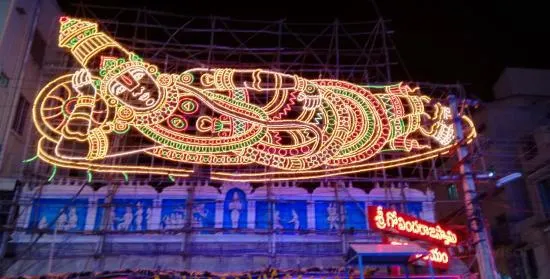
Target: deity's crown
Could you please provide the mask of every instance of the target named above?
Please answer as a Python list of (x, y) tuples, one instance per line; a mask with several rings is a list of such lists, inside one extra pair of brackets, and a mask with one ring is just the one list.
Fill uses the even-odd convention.
[(73, 48), (76, 44), (97, 33), (98, 29), (97, 23), (87, 21), (73, 18), (62, 16), (59, 20), (60, 24), (60, 28), (58, 42), (59, 46), (62, 47)]

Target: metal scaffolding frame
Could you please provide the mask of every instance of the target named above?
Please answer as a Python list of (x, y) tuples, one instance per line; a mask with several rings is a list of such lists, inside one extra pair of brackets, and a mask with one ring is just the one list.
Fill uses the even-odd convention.
[[(250, 68), (263, 68), (315, 78), (319, 77), (341, 79), (364, 84), (386, 84), (391, 81), (392, 69), (399, 65), (395, 47), (388, 38), (394, 33), (388, 28), (391, 21), (382, 19), (360, 22), (342, 22), (338, 20), (328, 23), (299, 23), (282, 20), (271, 21), (263, 20), (241, 20), (218, 16), (200, 17), (184, 16), (167, 12), (161, 12), (137, 8), (99, 6), (82, 2), (74, 5), (75, 12), (72, 16), (91, 19), (99, 23), (100, 29), (112, 35), (117, 41), (130, 48), (150, 62), (169, 72), (176, 72), (195, 67), (209, 68), (234, 66)], [(461, 177), (456, 169), (455, 150), (451, 150), (448, 156), (397, 168), (393, 170), (382, 170), (356, 175), (299, 181), (297, 185), (334, 183), (337, 194), (340, 183), (354, 182), (356, 187), (368, 188), (379, 182), (385, 187), (402, 187), (406, 183), (414, 187), (431, 187), (460, 181)], [(62, 50), (53, 49), (48, 51), (59, 53), (54, 60), (46, 62), (43, 72), (43, 81), (50, 80), (57, 75), (77, 70), (76, 66)], [(424, 93), (435, 99), (442, 99), (450, 92), (465, 100), (466, 94), (461, 84), (439, 84), (415, 82)], [(50, 167), (40, 162), (24, 170), (23, 182), (43, 186), (50, 173)], [(111, 189), (105, 207), (112, 207), (111, 200), (123, 179), (111, 176), (93, 177), (99, 187), (106, 184)], [(104, 217), (103, 229), (92, 233), (101, 235), (94, 256), (103, 257), (105, 237), (112, 233), (107, 228), (107, 221)], [(269, 213), (270, 240), (271, 244), (267, 254), (271, 260), (278, 254), (275, 249), (276, 235), (273, 230), (273, 216)], [(185, 257), (188, 253), (189, 242), (196, 229), (184, 229), (180, 252)], [(23, 231), (40, 236), (54, 232), (20, 227), (10, 227), (15, 231)], [(161, 188), (166, 182), (150, 176), (134, 178), (142, 183), (156, 182)], [(82, 176), (79, 172), (59, 171), (57, 177), (67, 179)], [(266, 177), (269, 206), (273, 209), (270, 178)], [(191, 210), (195, 188), (191, 188), (186, 209)], [(37, 240), (30, 244), (28, 251), (18, 257), (27, 258)], [(344, 253), (346, 248), (346, 231), (341, 232)], [(470, 158), (483, 164), (481, 156), (476, 153)], [(191, 214), (187, 214), (186, 227), (191, 228)], [(209, 178), (197, 176), (193, 178), (199, 181)], [(391, 155), (381, 155), (381, 159), (388, 159)], [(162, 232), (152, 231), (147, 233), (157, 234)], [(103, 210), (107, 217), (109, 210)], [(55, 249), (62, 249), (63, 243)], [(468, 110), (465, 104), (461, 109)], [(343, 208), (340, 204), (340, 214)]]

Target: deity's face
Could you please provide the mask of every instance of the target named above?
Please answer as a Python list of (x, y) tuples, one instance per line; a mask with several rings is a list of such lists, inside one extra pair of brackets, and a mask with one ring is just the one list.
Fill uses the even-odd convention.
[(143, 66), (131, 66), (123, 70), (114, 78), (109, 81), (107, 85), (110, 94), (126, 105), (131, 107), (136, 110), (145, 111), (154, 108), (159, 103), (161, 95), (160, 90), (155, 80), (147, 71)]

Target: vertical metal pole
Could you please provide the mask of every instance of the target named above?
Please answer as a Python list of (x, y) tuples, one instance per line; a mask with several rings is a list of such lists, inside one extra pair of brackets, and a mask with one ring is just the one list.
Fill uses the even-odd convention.
[(335, 198), (338, 209), (338, 224), (339, 228), (338, 229), (341, 234), (342, 253), (344, 256), (347, 252), (347, 240), (345, 226), (345, 203), (340, 199), (339, 192), (339, 183), (337, 182), (333, 182), (329, 181), (328, 183), (334, 187), (335, 194)]
[(57, 240), (58, 222), (56, 222), (55, 225), (52, 242), (50, 244), (50, 250), (48, 262), (48, 266), (47, 273), (50, 274), (52, 270), (55, 245)]
[(464, 140), (464, 133), (461, 118), (459, 114), (456, 96), (452, 95), (449, 98), (450, 107), (454, 123), (456, 135), (456, 139), (458, 143), (458, 162), (460, 165), (460, 172), (462, 179), (462, 183), (464, 191), (464, 199), (469, 229), (473, 235), (476, 249), (476, 257), (478, 264), (480, 276), (481, 279), (497, 279), (495, 264), (487, 230), (482, 221), (481, 209), (477, 195), (476, 187), (472, 172), (472, 168), (469, 162), (468, 148)]
[(386, 37), (388, 33), (387, 32), (384, 19), (381, 16), (380, 19), (383, 34), (382, 35), (382, 39), (384, 54), (385, 58), (386, 74), (386, 81), (390, 83), (392, 79), (391, 74), (390, 59), (388, 50), (387, 39)]
[(432, 260), (428, 260), (427, 262), (428, 262), (429, 271), (430, 275), (430, 278), (433, 279), (435, 278), (435, 274), (433, 266), (433, 264)]
[(188, 257), (187, 257), (190, 253), (191, 248), (189, 244), (191, 240), (193, 231), (194, 230), (193, 225), (193, 209), (195, 200), (196, 188), (196, 182), (193, 182), (192, 186), (188, 189), (188, 193), (186, 201), (185, 221), (185, 225), (182, 229), (184, 233), (184, 237), (181, 243), (180, 247), (180, 251), (183, 258), (185, 260), (189, 263)]
[(407, 203), (407, 198), (404, 190), (405, 188), (405, 183), (407, 182), (403, 182), (403, 176), (401, 167), (398, 167), (398, 174), (401, 181), (399, 182), (398, 183), (399, 190), (401, 195), (401, 203), (400, 201), (401, 210), (407, 214), (409, 214)]
[(403, 266), (405, 277), (406, 278), (408, 279), (409, 277), (409, 269), (407, 264), (406, 264)]
[(211, 24), (210, 37), (210, 41), (208, 53), (207, 62), (207, 68), (209, 69), (211, 68), (212, 54), (214, 39), (215, 29), (214, 31), (216, 24), (216, 17), (210, 16)]
[(358, 255), (358, 261), (359, 269), (360, 279), (364, 279), (363, 262), (362, 255)]
[(281, 71), (281, 58), (282, 40), (282, 31), (284, 20), (280, 20), (279, 24), (278, 25), (278, 39), (277, 58), (277, 71)]
[(272, 198), (272, 182), (268, 182), (266, 186), (266, 190), (268, 205), (268, 218), (269, 242), (269, 246), (268, 250), (269, 252), (269, 266), (273, 266), (275, 262), (276, 250), (276, 232), (274, 229), (274, 220), (275, 222), (274, 216), (276, 209), (275, 203)]
[[(101, 224), (100, 235), (96, 246), (95, 255), (98, 259), (96, 263), (96, 270), (103, 270), (104, 264), (104, 257), (103, 253), (104, 251), (104, 247), (107, 241), (107, 233), (113, 229), (110, 225), (113, 221), (111, 218), (111, 214), (113, 209), (113, 205), (112, 203), (117, 191), (118, 191), (119, 183), (112, 184), (112, 179), (109, 179), (109, 188), (108, 193), (104, 200)], [(98, 211), (99, 205), (97, 202), (96, 207)]]
[(339, 22), (337, 18), (334, 23), (334, 30), (335, 42), (336, 60), (336, 79), (339, 79), (340, 69), (340, 64), (339, 45), (339, 36), (338, 32), (339, 26)]

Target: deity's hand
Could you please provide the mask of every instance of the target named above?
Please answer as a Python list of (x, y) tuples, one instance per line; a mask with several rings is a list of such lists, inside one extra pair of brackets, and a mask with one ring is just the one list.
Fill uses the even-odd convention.
[[(72, 87), (78, 94), (76, 102), (72, 111), (68, 117), (68, 119), (62, 129), (64, 140), (75, 140), (82, 143), (84, 145), (90, 139), (91, 133), (90, 129), (92, 121), (91, 118), (94, 107), (96, 103), (95, 95), (95, 89), (92, 85), (91, 73), (86, 69), (83, 68), (75, 72), (72, 76)], [(63, 140), (58, 144), (63, 145)]]
[(72, 79), (72, 84), (74, 89), (79, 93), (85, 95), (90, 95), (85, 93), (87, 93), (86, 91), (88, 90), (81, 90), (86, 86), (91, 85), (92, 83), (91, 75), (87, 69), (83, 68), (73, 74)]
[(297, 99), (298, 101), (303, 103), (306, 110), (313, 110), (319, 108), (321, 104), (322, 99), (320, 94), (307, 94), (303, 92), (298, 95)]

